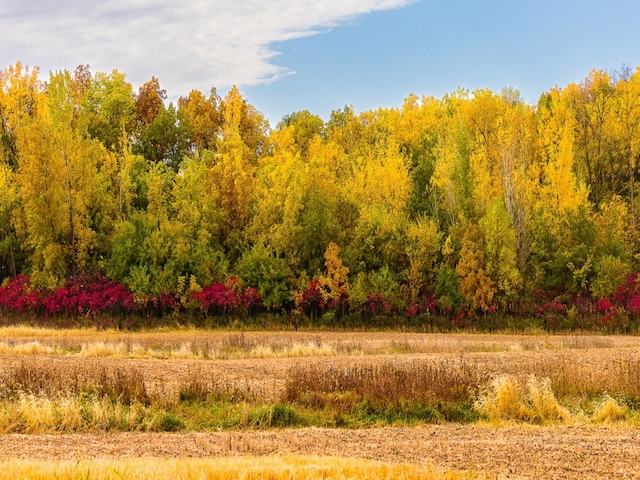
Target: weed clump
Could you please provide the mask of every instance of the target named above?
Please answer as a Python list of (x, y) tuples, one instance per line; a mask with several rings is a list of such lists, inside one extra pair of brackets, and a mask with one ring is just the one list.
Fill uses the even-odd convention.
[(481, 390), (474, 404), (474, 408), (484, 416), (493, 421), (507, 420), (518, 421), (540, 424), (562, 422), (569, 420), (570, 412), (558, 402), (551, 386), (551, 381), (548, 377), (541, 380), (531, 375), (524, 385), (514, 375), (504, 375), (496, 378)]
[(612, 423), (626, 419), (629, 410), (625, 405), (621, 405), (617, 400), (609, 395), (604, 395), (600, 401), (596, 406), (593, 412), (592, 418), (595, 423)]
[(404, 364), (384, 364), (380, 365), (362, 364), (340, 368), (311, 365), (295, 368), (290, 372), (283, 398), (284, 402), (321, 410), (332, 410), (339, 413), (352, 415), (361, 423), (411, 423), (418, 421), (437, 423), (444, 421), (470, 421), (474, 416), (470, 414), (474, 393), (482, 375), (472, 365), (464, 364), (454, 366), (444, 363), (415, 362)]

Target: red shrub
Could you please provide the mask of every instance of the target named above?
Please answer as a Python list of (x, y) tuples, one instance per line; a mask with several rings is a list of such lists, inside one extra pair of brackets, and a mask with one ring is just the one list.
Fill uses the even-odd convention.
[(135, 299), (128, 288), (103, 276), (78, 276), (68, 280), (64, 286), (52, 291), (43, 299), (42, 303), (45, 313), (52, 315), (66, 314), (71, 315), (86, 315), (93, 314), (130, 312), (135, 309), (136, 303)]
[(322, 294), (319, 283), (315, 278), (309, 281), (309, 287), (302, 292), (302, 296), (298, 306), (303, 313), (308, 316), (313, 316), (320, 315), (326, 305), (326, 302)]
[(36, 312), (40, 306), (41, 300), (43, 296), (43, 292), (39, 289), (31, 288), (30, 280), (28, 276), (21, 275), (11, 279), (7, 282), (6, 286), (0, 288), (0, 308), (7, 312), (19, 313), (20, 314)]
[(261, 297), (258, 291), (253, 288), (246, 288), (243, 292), (236, 277), (231, 277), (225, 282), (216, 282), (213, 284), (205, 287), (199, 292), (192, 294), (191, 298), (205, 313), (214, 314), (240, 313), (261, 307)]

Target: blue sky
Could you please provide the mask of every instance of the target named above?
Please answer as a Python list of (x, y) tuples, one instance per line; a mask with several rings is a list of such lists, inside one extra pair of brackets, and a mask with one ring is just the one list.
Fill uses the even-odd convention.
[(332, 110), (352, 104), (357, 112), (378, 108), (399, 106), (410, 93), (440, 97), (461, 87), (471, 90), (486, 88), (497, 91), (508, 85), (520, 91), (526, 102), (535, 103), (541, 93), (553, 87), (581, 81), (593, 67), (612, 71), (626, 64), (634, 68), (640, 65), (640, 3), (636, 0), (447, 0), (269, 0), (109, 0), (1, 0), (0, 13), (0, 68), (19, 62), (40, 67), (46, 79), (47, 72), (89, 64), (93, 72), (120, 70), (136, 88), (155, 75), (173, 100), (195, 88), (206, 93), (214, 86), (221, 95), (236, 84), (247, 99), (275, 125), (286, 113), (307, 109), (326, 120)]
[(383, 107), (400, 106), (408, 94), (442, 96), (461, 87), (471, 90), (486, 88), (496, 91), (508, 86), (517, 89), (528, 103), (536, 103), (541, 94), (557, 85), (562, 87), (572, 82), (581, 82), (593, 68), (609, 70), (619, 69), (624, 63), (632, 67), (640, 66), (640, 2), (620, 0), (597, 1), (535, 0), (445, 1), (422, 0), (402, 8), (359, 17), (350, 24), (320, 35), (292, 41), (277, 47), (283, 54), (274, 60), (298, 72), (275, 83), (245, 89), (249, 101), (271, 118), (279, 118), (287, 112), (306, 109), (326, 119), (332, 110), (353, 104), (357, 112)]

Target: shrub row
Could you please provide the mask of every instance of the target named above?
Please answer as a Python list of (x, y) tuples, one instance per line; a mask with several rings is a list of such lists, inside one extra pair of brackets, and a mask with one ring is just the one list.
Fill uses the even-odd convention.
[(23, 275), (8, 279), (0, 287), (0, 312), (6, 316), (36, 316), (40, 318), (116, 317), (121, 318), (129, 316), (160, 317), (183, 313), (204, 317), (229, 316), (244, 317), (248, 315), (269, 313), (284, 314), (293, 318), (303, 318), (315, 323), (329, 322), (336, 327), (341, 322), (347, 324), (355, 318), (372, 326), (381, 326), (422, 323), (438, 329), (465, 328), (510, 328), (515, 325), (523, 326), (522, 319), (527, 319), (534, 326), (549, 330), (602, 328), (613, 331), (633, 332), (638, 330), (640, 315), (640, 276), (633, 272), (610, 297), (595, 299), (583, 294), (552, 297), (541, 292), (536, 302), (519, 302), (501, 306), (492, 305), (486, 312), (475, 311), (467, 305), (455, 307), (440, 305), (433, 294), (424, 293), (410, 305), (400, 305), (387, 299), (383, 293), (369, 293), (364, 301), (344, 295), (337, 300), (327, 300), (318, 281), (312, 279), (305, 288), (292, 295), (292, 300), (282, 305), (265, 306), (259, 290), (244, 285), (237, 276), (182, 294), (166, 293), (136, 295), (125, 285), (101, 275), (87, 275), (70, 278), (64, 285), (55, 289), (47, 290), (33, 286), (29, 277)]

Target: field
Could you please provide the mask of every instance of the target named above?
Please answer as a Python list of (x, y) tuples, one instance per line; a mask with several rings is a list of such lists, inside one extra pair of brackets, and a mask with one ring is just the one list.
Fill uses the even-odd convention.
[(436, 334), (349, 332), (217, 332), (189, 330), (130, 333), (83, 330), (36, 330), (24, 326), (0, 329), (0, 471), (22, 478), (158, 478), (158, 468), (182, 474), (182, 478), (202, 478), (185, 472), (245, 470), (250, 478), (434, 478), (634, 478), (640, 469), (640, 337), (584, 335)]

